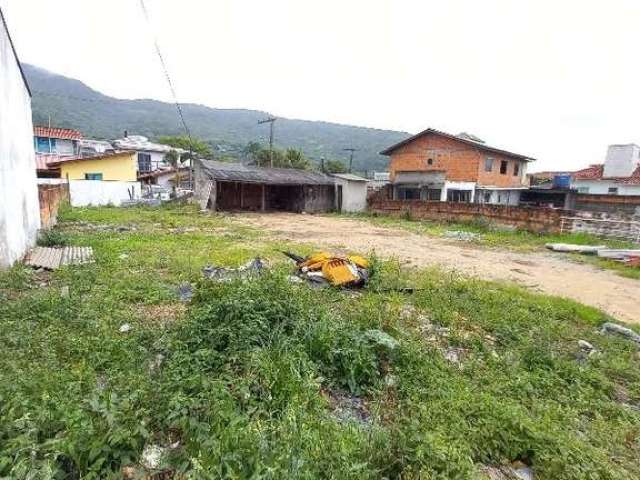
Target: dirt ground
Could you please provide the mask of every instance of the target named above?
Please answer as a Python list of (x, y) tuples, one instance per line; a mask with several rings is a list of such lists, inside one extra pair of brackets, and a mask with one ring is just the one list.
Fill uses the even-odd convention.
[(599, 308), (617, 319), (632, 323), (640, 323), (640, 281), (622, 277), (610, 271), (599, 269), (591, 265), (575, 262), (565, 255), (549, 252), (539, 252), (525, 253), (486, 248), (455, 240), (448, 240), (420, 235), (397, 228), (378, 227), (364, 221), (326, 216), (302, 215), (278, 213), (263, 215), (248, 214), (238, 215), (237, 220), (265, 230), (273, 237), (286, 240), (313, 243), (323, 247), (343, 249), (365, 253), (373, 251), (384, 257), (396, 257), (401, 261), (412, 266), (423, 267), (435, 265), (484, 279), (512, 281), (539, 292), (573, 299), (581, 303)]

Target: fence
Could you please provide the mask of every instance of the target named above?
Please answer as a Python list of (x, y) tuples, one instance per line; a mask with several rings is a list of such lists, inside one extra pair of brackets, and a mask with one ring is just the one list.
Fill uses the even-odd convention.
[(597, 218), (581, 216), (561, 216), (560, 232), (565, 233), (586, 233), (601, 237), (616, 238), (640, 243), (640, 222), (623, 219), (607, 218)]
[(108, 205), (119, 206), (124, 201), (141, 198), (141, 182), (123, 181), (78, 180), (70, 180), (69, 184), (70, 192), (71, 205), (75, 207), (84, 206), (101, 206)]
[(69, 184), (65, 183), (59, 183), (53, 184), (49, 183), (45, 184), (39, 183), (38, 187), (41, 227), (43, 229), (48, 229), (56, 225), (59, 209), (62, 203), (69, 201)]

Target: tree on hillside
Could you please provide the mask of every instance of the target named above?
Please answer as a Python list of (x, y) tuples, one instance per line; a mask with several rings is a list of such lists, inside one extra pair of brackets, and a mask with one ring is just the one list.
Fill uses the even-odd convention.
[(306, 158), (301, 150), (291, 148), (286, 150), (284, 157), (285, 161), (284, 168), (293, 168), (307, 170), (311, 169), (311, 164), (310, 160)]
[(347, 168), (343, 161), (338, 160), (328, 160), (325, 164), (325, 171), (328, 173), (347, 173)]
[(209, 145), (203, 141), (192, 137), (191, 140), (185, 136), (161, 136), (158, 140), (159, 143), (182, 149), (187, 151), (191, 150), (196, 156), (207, 159), (213, 158), (213, 153)]
[(273, 156), (273, 167), (278, 168), (290, 168), (308, 170), (312, 169), (312, 164), (310, 160), (306, 158), (301, 150), (290, 148), (284, 151), (282, 149), (274, 148), (272, 153), (268, 146), (263, 146), (256, 142), (250, 142), (243, 150), (243, 154), (253, 163), (258, 166), (267, 167), (271, 166), (271, 156)]

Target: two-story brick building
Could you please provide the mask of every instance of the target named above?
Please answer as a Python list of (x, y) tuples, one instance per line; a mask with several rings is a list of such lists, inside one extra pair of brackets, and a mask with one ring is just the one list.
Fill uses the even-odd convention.
[(521, 190), (527, 190), (526, 179), (527, 164), (534, 159), (523, 155), (488, 146), (477, 138), (467, 134), (453, 135), (433, 129), (427, 129), (384, 150), (381, 154), (390, 156), (389, 168), (394, 199), (414, 199), (518, 205)]

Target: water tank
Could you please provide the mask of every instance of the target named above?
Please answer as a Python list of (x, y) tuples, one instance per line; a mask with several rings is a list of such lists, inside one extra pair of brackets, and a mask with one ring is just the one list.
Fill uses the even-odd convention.
[(565, 174), (561, 175), (555, 175), (553, 178), (553, 188), (562, 189), (568, 189), (570, 188), (571, 180), (571, 175)]

